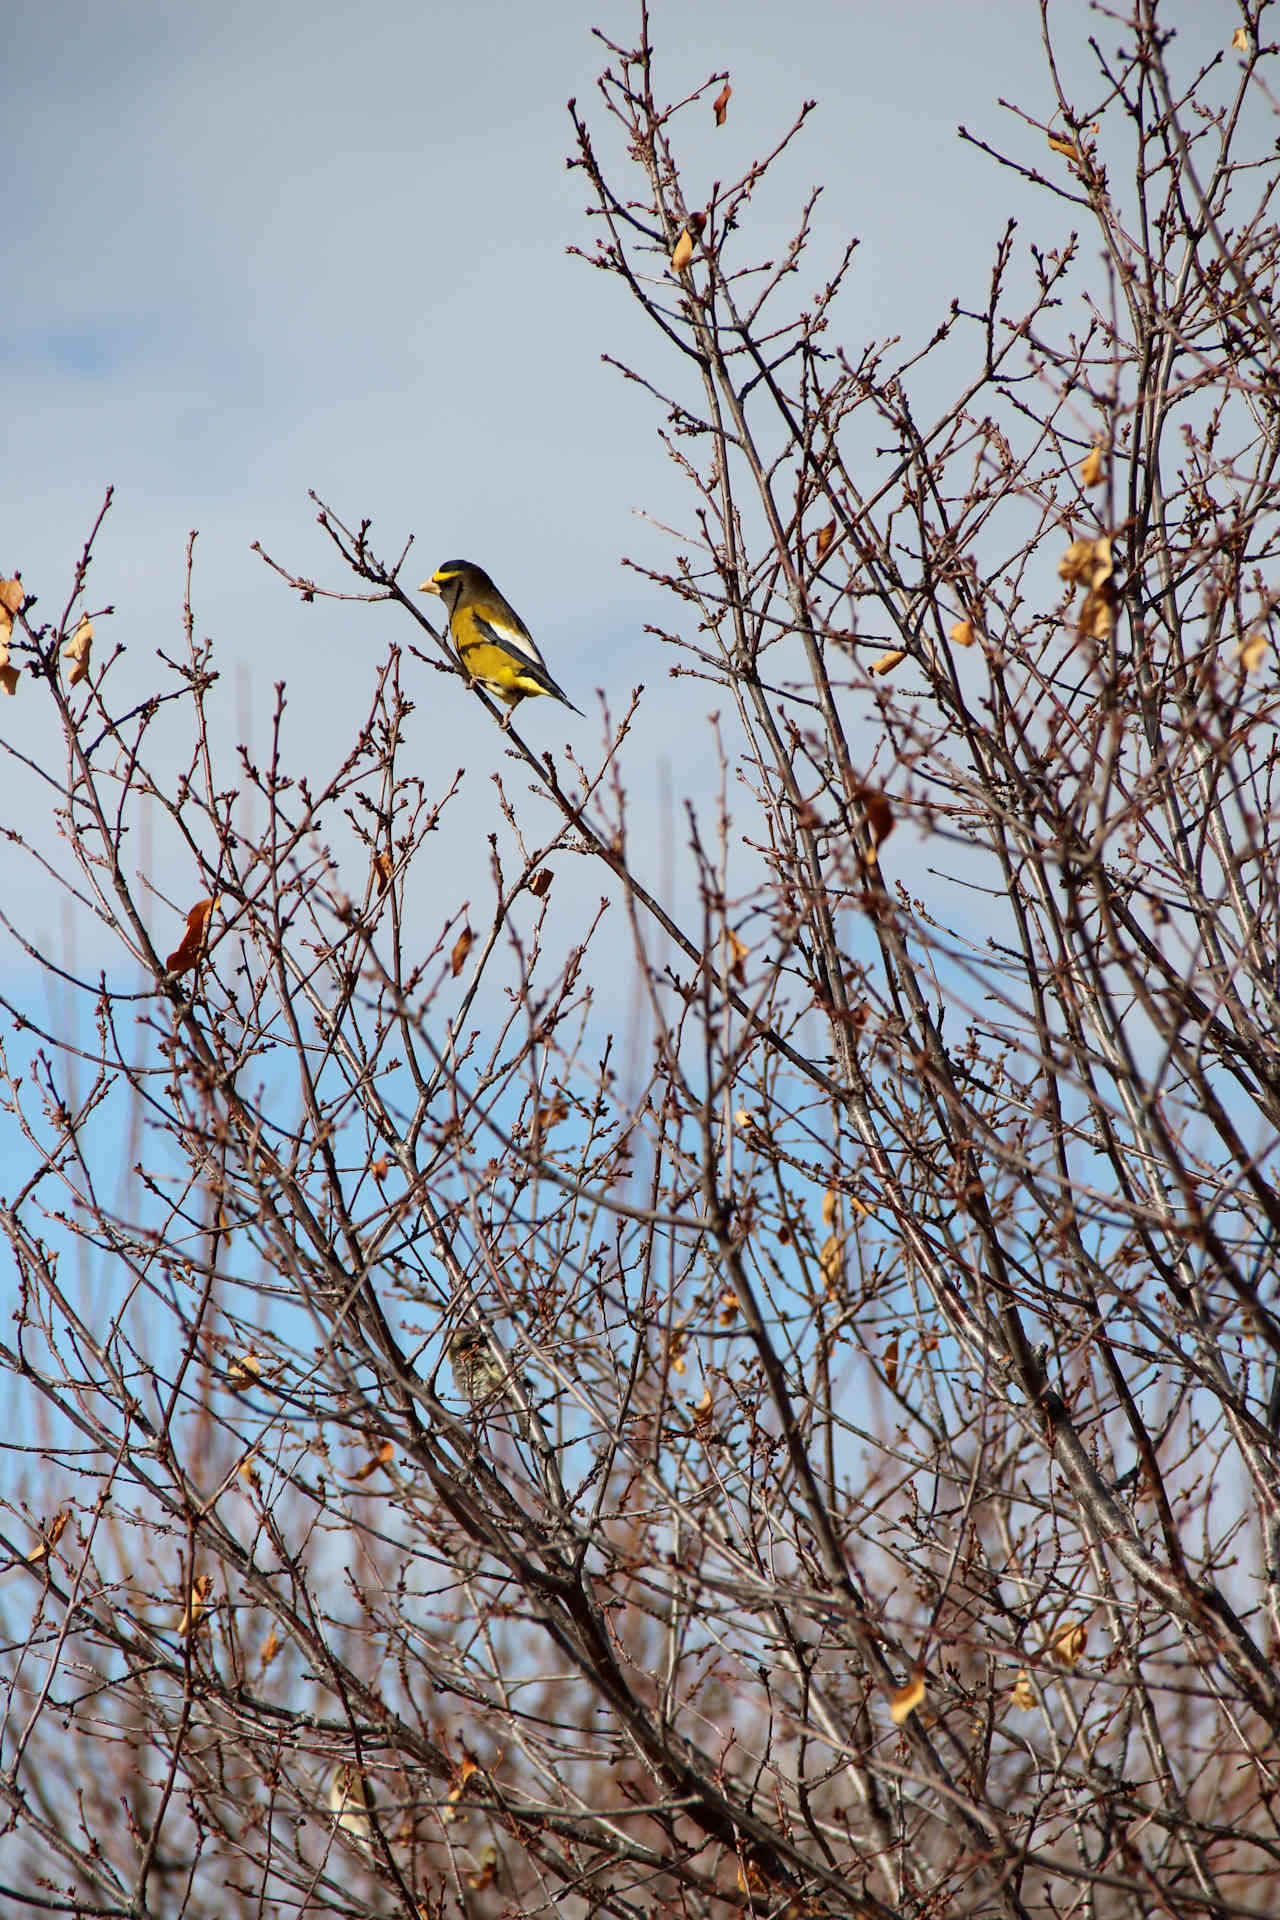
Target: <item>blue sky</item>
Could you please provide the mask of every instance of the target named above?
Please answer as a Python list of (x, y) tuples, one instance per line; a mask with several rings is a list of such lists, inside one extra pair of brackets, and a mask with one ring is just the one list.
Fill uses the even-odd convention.
[[(649, 689), (622, 766), (639, 817), (655, 818), (660, 760), (676, 766), (675, 799), (709, 793), (708, 689), (672, 682), (645, 620), (676, 615), (620, 564), (624, 555), (665, 565), (675, 550), (646, 519), (685, 524), (691, 502), (657, 441), (658, 410), (600, 361), (605, 351), (670, 374), (618, 287), (565, 252), (592, 241), (581, 175), (567, 172), (569, 95), (603, 128), (594, 82), (603, 58), (590, 26), (631, 43), (639, 17), (630, 2), (454, 5), (124, 4), (53, 3), (12, 8), (6, 27), (7, 298), (0, 307), (0, 393), (7, 456), (0, 464), (0, 571), (20, 570), (47, 614), (63, 603), (73, 562), (109, 481), (117, 488), (88, 595), (117, 609), (97, 643), (124, 642), (139, 693), (154, 684), (154, 649), (180, 645), (184, 539), (197, 527), (196, 623), (217, 641), (230, 730), (265, 739), (276, 680), (288, 681), (293, 753), (314, 771), (339, 755), (389, 642), (413, 637), (390, 609), (299, 604), (249, 550), (255, 538), (286, 563), (339, 584), (306, 494), (313, 487), (352, 523), (368, 515), (386, 553), (414, 534), (413, 581), (456, 552), (486, 563), (535, 632), (566, 691), (592, 713), (580, 742), (599, 736), (592, 689)], [(735, 90), (723, 130), (703, 110), (680, 136), (691, 200), (733, 177), (773, 141), (806, 96), (820, 109), (757, 206), (757, 251), (781, 245), (811, 184), (825, 183), (805, 284), (819, 284), (850, 232), (863, 242), (834, 330), (854, 354), (873, 336), (925, 340), (953, 294), (978, 301), (1008, 212), (1033, 213), (1035, 238), (1055, 240), (1052, 212), (955, 137), (958, 121), (1043, 161), (1043, 143), (995, 105), (999, 95), (1048, 113), (1037, 9), (1030, 1), (835, 6), (832, 0), (663, 6), (652, 16), (658, 83), (673, 98), (725, 67)], [(416, 726), (425, 770), (473, 769), (479, 831), (495, 824), (480, 791), (503, 746), (466, 690), (425, 675)], [(1234, 9), (1173, 8), (1205, 50), (1229, 41)], [(1073, 0), (1055, 11), (1068, 64), (1103, 21)], [(28, 685), (17, 726), (37, 757), (60, 753)], [(558, 744), (571, 720), (547, 702), (521, 720), (538, 743)], [(0, 850), (0, 880), (11, 897), (28, 879)], [(466, 886), (476, 855), (458, 846), (458, 885)], [(193, 897), (185, 875), (173, 874), (175, 898)]]

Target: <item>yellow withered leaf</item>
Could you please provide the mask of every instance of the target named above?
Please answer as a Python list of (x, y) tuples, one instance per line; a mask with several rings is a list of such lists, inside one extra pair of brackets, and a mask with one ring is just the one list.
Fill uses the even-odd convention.
[(184, 934), (179, 947), (165, 959), (166, 971), (180, 974), (196, 966), (203, 955), (209, 922), (215, 903), (212, 897), (197, 902), (187, 914)]
[(1055, 1634), (1051, 1643), (1051, 1650), (1060, 1663), (1068, 1668), (1075, 1667), (1084, 1651), (1088, 1636), (1088, 1621), (1075, 1621), (1061, 1627)]
[(260, 1672), (264, 1671), (274, 1662), (283, 1644), (273, 1624), (261, 1645), (258, 1654)]
[(1237, 656), (1246, 673), (1256, 671), (1262, 664), (1271, 647), (1267, 633), (1259, 630), (1238, 646)]
[(201, 1574), (193, 1582), (178, 1627), (179, 1636), (184, 1637), (193, 1632), (199, 1624), (213, 1586), (213, 1577), (208, 1574)]
[(1100, 446), (1095, 445), (1086, 456), (1080, 467), (1080, 480), (1085, 487), (1092, 487), (1098, 485), (1105, 479), (1106, 473), (1104, 457)]
[(63, 648), (63, 658), (71, 661), (72, 665), (68, 677), (68, 686), (73, 687), (87, 677), (89, 671), (90, 653), (94, 630), (91, 620), (82, 618), (72, 637)]
[(1251, 51), (1251, 39), (1248, 29), (1241, 25), (1234, 31), (1231, 42), (1232, 49), (1238, 52), (1246, 54)]
[(1036, 1697), (1026, 1670), (1021, 1670), (1010, 1693), (1010, 1703), (1020, 1710), (1029, 1710), (1036, 1705)]
[(451, 975), (456, 978), (462, 971), (474, 938), (473, 932), (469, 925), (464, 927), (453, 947), (450, 958)]
[(838, 1218), (839, 1210), (839, 1196), (834, 1187), (829, 1187), (825, 1192), (822, 1200), (821, 1213), (823, 1224), (830, 1229), (834, 1226)]
[(27, 1564), (34, 1566), (39, 1564), (48, 1557), (57, 1544), (71, 1517), (71, 1507), (60, 1509), (43, 1535), (40, 1544), (25, 1556)]
[(737, 936), (732, 930), (727, 930), (727, 937), (730, 953), (730, 970), (734, 978), (741, 983), (745, 977), (745, 963), (751, 950)]
[(905, 650), (891, 649), (879, 656), (870, 666), (870, 672), (875, 675), (884, 675), (895, 669), (907, 656)]
[(25, 601), (26, 595), (20, 577), (16, 576), (11, 579), (0, 579), (0, 614), (10, 627), (12, 623), (12, 617), (20, 611)]
[(832, 1233), (823, 1245), (819, 1257), (819, 1270), (828, 1298), (834, 1299), (843, 1275), (844, 1263), (843, 1255), (844, 1237), (837, 1233)]
[(976, 637), (972, 623), (968, 618), (959, 621), (951, 627), (949, 637), (954, 644), (966, 648), (974, 645)]
[(831, 547), (835, 539), (837, 528), (837, 522), (833, 519), (826, 525), (818, 529), (814, 539), (816, 561), (821, 562)]
[(731, 1289), (725, 1288), (719, 1297), (717, 1318), (721, 1327), (731, 1325), (737, 1316), (740, 1308), (739, 1296)]
[(901, 1726), (922, 1703), (926, 1693), (926, 1683), (923, 1669), (916, 1668), (905, 1685), (890, 1694), (889, 1703), (890, 1714), (895, 1726)]
[(1079, 163), (1080, 157), (1080, 150), (1076, 142), (1064, 136), (1049, 132), (1047, 136), (1048, 144), (1053, 151), (1063, 155), (1073, 162)]
[(681, 273), (689, 266), (693, 255), (693, 237), (687, 225), (681, 231), (672, 253), (670, 263), (673, 272)]

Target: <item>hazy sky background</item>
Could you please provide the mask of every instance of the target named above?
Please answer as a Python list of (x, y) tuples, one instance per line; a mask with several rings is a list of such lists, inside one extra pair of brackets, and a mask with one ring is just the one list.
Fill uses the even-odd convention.
[[(180, 649), (184, 538), (197, 527), (196, 624), (217, 639), (228, 708), (263, 743), (277, 678), (290, 682), (292, 750), (315, 773), (339, 755), (389, 643), (414, 634), (392, 609), (300, 604), (248, 549), (255, 538), (296, 569), (344, 584), (316, 529), (308, 487), (351, 521), (371, 516), (384, 554), (414, 534), (413, 582), (455, 552), (487, 564), (538, 637), (559, 680), (592, 718), (582, 723), (547, 701), (523, 709), (520, 726), (539, 745), (598, 737), (594, 687), (650, 689), (623, 763), (635, 806), (652, 819), (662, 759), (676, 767), (675, 791), (707, 792), (709, 689), (674, 682), (644, 620), (678, 615), (619, 564), (624, 554), (666, 564), (676, 549), (640, 517), (688, 525), (690, 498), (657, 442), (658, 409), (600, 361), (606, 351), (667, 377), (672, 362), (639, 324), (621, 288), (565, 253), (593, 241), (582, 175), (566, 171), (571, 93), (602, 129), (593, 25), (630, 44), (639, 18), (631, 1), (338, 6), (329, 0), (99, 6), (46, 0), (6, 10), (6, 299), (0, 307), (0, 569), (20, 569), (46, 614), (63, 604), (74, 559), (109, 481), (117, 494), (91, 579), (89, 602), (115, 604), (96, 647), (125, 640), (138, 690), (155, 683), (154, 648)], [(759, 207), (758, 252), (780, 246), (810, 185), (826, 185), (800, 301), (853, 232), (863, 243), (833, 335), (855, 356), (868, 337), (925, 340), (953, 295), (982, 300), (994, 241), (1010, 211), (1031, 215), (1030, 236), (1059, 239), (1062, 217), (955, 137), (959, 121), (1043, 164), (1043, 140), (995, 105), (1002, 94), (1045, 116), (1051, 103), (1033, 0), (844, 5), (655, 1), (658, 87), (674, 98), (723, 67), (735, 90), (723, 130), (702, 107), (678, 137), (692, 202), (760, 155), (810, 94), (820, 108)], [(471, 767), (478, 825), (491, 826), (488, 777), (504, 745), (463, 686), (424, 674), (413, 728), (425, 773)], [(31, 684), (0, 716), (37, 755), (59, 751)], [(1229, 42), (1235, 9), (1187, 1), (1172, 12), (1206, 51)], [(1118, 31), (1075, 1), (1054, 8), (1068, 64), (1092, 30), (1114, 43)], [(466, 888), (475, 853), (453, 841), (451, 886)], [(10, 899), (30, 881), (0, 849), (0, 880)], [(159, 876), (185, 902), (197, 888), (178, 872)]]

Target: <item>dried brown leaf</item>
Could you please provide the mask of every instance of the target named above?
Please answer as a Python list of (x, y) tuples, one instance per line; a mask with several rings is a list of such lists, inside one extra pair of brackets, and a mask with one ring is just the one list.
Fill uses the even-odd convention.
[(74, 687), (88, 676), (90, 661), (90, 653), (94, 630), (91, 621), (86, 617), (81, 620), (72, 637), (64, 647), (62, 657), (73, 662), (68, 677), (68, 687)]
[(1010, 1693), (1010, 1704), (1020, 1710), (1029, 1710), (1036, 1705), (1036, 1696), (1031, 1684), (1026, 1670), (1021, 1670)]
[(197, 901), (187, 914), (184, 934), (178, 948), (168, 956), (165, 963), (166, 971), (179, 974), (194, 968), (203, 956), (209, 923), (215, 904), (213, 897)]
[(1248, 54), (1251, 50), (1251, 37), (1247, 27), (1241, 26), (1234, 31), (1231, 42), (1231, 49), (1241, 53)]
[(1080, 482), (1086, 487), (1093, 487), (1101, 483), (1106, 478), (1106, 470), (1103, 452), (1101, 446), (1095, 445), (1086, 456), (1080, 467)]
[(37, 1565), (47, 1558), (57, 1544), (70, 1520), (72, 1510), (69, 1506), (58, 1511), (53, 1520), (44, 1531), (40, 1544), (25, 1556), (26, 1563), (33, 1566)]
[(1052, 150), (1065, 156), (1074, 163), (1079, 163), (1081, 156), (1080, 150), (1076, 142), (1066, 137), (1049, 132), (1047, 136), (1048, 144)]
[(684, 271), (690, 264), (693, 254), (693, 238), (687, 226), (682, 229), (672, 253), (670, 263), (672, 271), (678, 274)]
[(732, 95), (732, 88), (727, 79), (713, 103), (713, 109), (716, 127), (721, 127), (725, 122), (728, 105)]
[(7, 617), (11, 626), (13, 617), (19, 612), (24, 604), (26, 596), (20, 577), (16, 576), (11, 579), (0, 579), (0, 609)]
[(258, 1657), (260, 1673), (265, 1672), (274, 1661), (280, 1652), (283, 1642), (272, 1625), (266, 1637), (261, 1644)]
[(1088, 1636), (1088, 1620), (1068, 1623), (1056, 1632), (1051, 1642), (1051, 1652), (1062, 1665), (1071, 1668), (1077, 1664), (1085, 1649)]
[(970, 620), (966, 618), (952, 626), (949, 637), (954, 644), (966, 648), (974, 645), (976, 637), (973, 626)]
[(840, 1201), (838, 1193), (834, 1187), (828, 1187), (824, 1194), (821, 1207), (821, 1215), (823, 1224), (829, 1229), (833, 1228), (838, 1221)]
[(875, 675), (884, 675), (892, 671), (906, 659), (907, 655), (905, 650), (891, 649), (879, 656), (870, 666), (870, 672)]
[(544, 897), (549, 890), (552, 883), (553, 874), (549, 868), (541, 868), (528, 881), (528, 891), (538, 898)]
[(474, 939), (473, 932), (469, 925), (464, 927), (454, 944), (450, 958), (451, 975), (456, 978), (462, 971)]
[(742, 982), (745, 977), (745, 963), (751, 950), (737, 936), (732, 930), (728, 930), (727, 935), (730, 952), (730, 972), (737, 981)]
[(213, 1586), (213, 1577), (209, 1574), (201, 1574), (193, 1582), (177, 1630), (180, 1637), (185, 1637), (197, 1628)]
[(393, 1443), (389, 1440), (383, 1442), (375, 1454), (353, 1473), (352, 1480), (358, 1484), (368, 1478), (381, 1467), (389, 1466), (393, 1460), (395, 1452)]
[(887, 1382), (891, 1389), (896, 1386), (899, 1368), (900, 1337), (896, 1332), (885, 1346), (882, 1362)]
[(389, 852), (384, 851), (374, 854), (372, 861), (372, 870), (376, 881), (379, 894), (385, 892), (391, 882), (394, 870), (394, 860)]
[(1237, 650), (1237, 656), (1246, 673), (1256, 671), (1262, 664), (1270, 649), (1270, 641), (1266, 632), (1260, 630), (1241, 643)]
[(837, 528), (837, 522), (833, 519), (826, 525), (818, 529), (814, 537), (815, 557), (816, 561), (820, 563), (829, 551), (835, 539)]

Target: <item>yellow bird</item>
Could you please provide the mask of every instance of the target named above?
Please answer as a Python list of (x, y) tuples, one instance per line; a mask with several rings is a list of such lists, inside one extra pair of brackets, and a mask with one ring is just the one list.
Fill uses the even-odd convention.
[(468, 561), (452, 560), (441, 564), (418, 591), (440, 596), (449, 612), (449, 634), (466, 671), (510, 708), (527, 696), (550, 695), (580, 713), (551, 676), (540, 652), (524, 624), (484, 570)]

